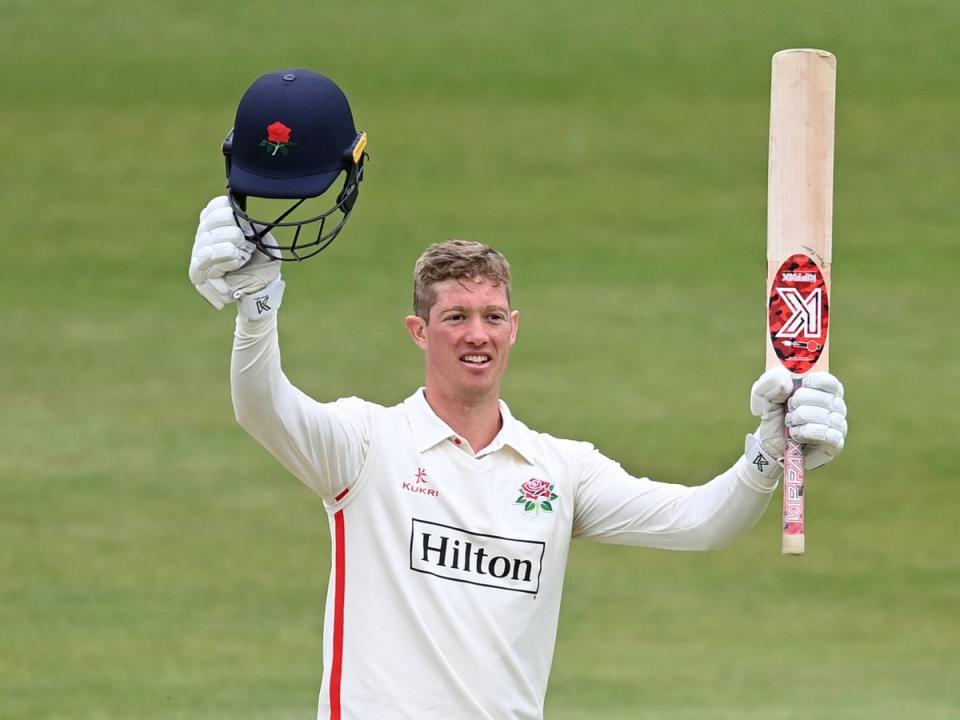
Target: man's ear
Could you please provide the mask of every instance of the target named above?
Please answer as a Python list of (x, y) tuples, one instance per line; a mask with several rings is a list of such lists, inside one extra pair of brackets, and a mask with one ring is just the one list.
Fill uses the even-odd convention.
[(405, 318), (405, 324), (409, 334), (415, 343), (422, 349), (426, 349), (427, 342), (426, 337), (426, 322), (420, 317), (416, 315), (410, 315)]

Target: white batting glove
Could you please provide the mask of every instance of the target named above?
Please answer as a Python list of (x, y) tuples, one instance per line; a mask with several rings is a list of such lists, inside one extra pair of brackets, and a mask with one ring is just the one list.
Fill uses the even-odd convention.
[(776, 367), (765, 372), (751, 387), (750, 412), (761, 419), (755, 435), (765, 448), (780, 461), (784, 455), (784, 426), (789, 428), (791, 438), (804, 445), (805, 468), (813, 469), (834, 459), (843, 449), (848, 428), (843, 386), (837, 378), (828, 372), (817, 372), (804, 376), (800, 387), (794, 391), (792, 375), (783, 367)]
[[(219, 196), (210, 201), (201, 213), (193, 248), (189, 272), (190, 279), (202, 296), (218, 309), (240, 299), (241, 314), (255, 319), (279, 307), (283, 284), (280, 278), (280, 263), (261, 252), (245, 235), (235, 218), (227, 196)], [(245, 300), (249, 296), (262, 293), (270, 286), (272, 299), (252, 303)], [(276, 244), (269, 232), (265, 237), (266, 244)]]

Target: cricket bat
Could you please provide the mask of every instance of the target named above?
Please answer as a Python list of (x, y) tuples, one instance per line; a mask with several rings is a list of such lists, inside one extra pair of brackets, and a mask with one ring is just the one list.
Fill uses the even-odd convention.
[[(772, 68), (768, 179), (767, 252), (768, 325), (766, 348), (766, 368), (782, 364), (798, 384), (805, 373), (828, 369), (831, 272), (836, 58), (828, 51), (813, 49), (786, 49), (773, 55)], [(802, 447), (787, 435), (785, 444), (782, 554), (801, 555), (805, 551), (804, 502), (804, 463)]]

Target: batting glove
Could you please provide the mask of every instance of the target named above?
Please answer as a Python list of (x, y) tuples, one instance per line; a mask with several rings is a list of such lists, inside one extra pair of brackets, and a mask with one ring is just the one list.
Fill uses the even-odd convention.
[(835, 459), (843, 449), (848, 429), (846, 417), (847, 413), (843, 386), (837, 378), (828, 372), (817, 372), (804, 376), (801, 385), (795, 390), (792, 376), (785, 368), (777, 367), (765, 372), (752, 386), (750, 402), (751, 413), (761, 418), (755, 436), (769, 453), (782, 462), (785, 444), (784, 427), (788, 428), (792, 439), (804, 445), (805, 467), (811, 470)]
[[(263, 253), (249, 240), (235, 218), (229, 199), (225, 196), (219, 196), (210, 201), (201, 213), (193, 248), (189, 272), (190, 279), (202, 296), (218, 309), (239, 300), (241, 314), (255, 320), (278, 308), (282, 297), (283, 283), (280, 279), (280, 263)], [(266, 245), (277, 244), (268, 232), (264, 237)], [(267, 299), (261, 297), (259, 302), (250, 299), (254, 295), (262, 296), (266, 293)], [(252, 235), (254, 229), (246, 223), (248, 234)]]

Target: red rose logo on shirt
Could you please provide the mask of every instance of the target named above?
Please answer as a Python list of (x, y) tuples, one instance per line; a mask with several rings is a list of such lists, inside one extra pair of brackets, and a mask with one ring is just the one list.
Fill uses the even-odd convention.
[(520, 490), (521, 494), (514, 503), (523, 506), (525, 513), (534, 512), (538, 513), (542, 510), (546, 512), (553, 512), (552, 502), (558, 499), (558, 495), (553, 492), (553, 484), (542, 479), (532, 478), (521, 485)]
[(288, 147), (297, 145), (289, 139), (293, 130), (280, 121), (276, 121), (267, 127), (267, 138), (261, 142), (260, 146), (265, 147), (269, 150), (272, 149), (271, 156), (275, 156), (279, 152), (286, 156), (288, 152)]

